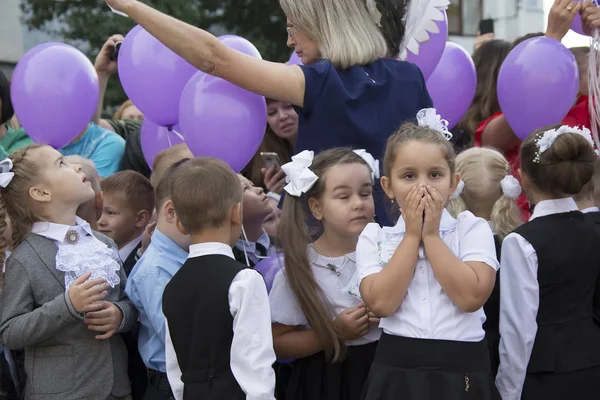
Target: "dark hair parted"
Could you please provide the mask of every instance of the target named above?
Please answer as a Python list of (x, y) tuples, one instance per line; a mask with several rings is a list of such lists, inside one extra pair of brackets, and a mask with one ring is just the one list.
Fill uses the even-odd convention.
[(348, 148), (334, 148), (318, 154), (309, 168), (320, 178), (302, 198), (286, 195), (283, 207), (283, 213), (278, 233), (280, 243), (285, 254), (285, 271), (287, 279), (298, 302), (309, 324), (316, 334), (323, 346), (327, 358), (337, 361), (343, 356), (344, 342), (336, 328), (332, 319), (330, 306), (323, 292), (315, 279), (307, 253), (308, 247), (312, 240), (312, 232), (307, 228), (310, 224), (306, 212), (308, 208), (307, 202), (309, 198), (321, 198), (325, 190), (326, 184), (326, 174), (329, 169), (337, 165), (352, 164), (361, 164), (369, 168), (368, 164), (358, 155)]
[(180, 222), (190, 234), (196, 232), (201, 232), (208, 229), (221, 227), (225, 224), (228, 216), (234, 206), (242, 201), (242, 189), (239, 179), (232, 169), (224, 162), (216, 158), (198, 157), (185, 162), (174, 171), (172, 177), (171, 196), (177, 216)]
[(401, 128), (388, 138), (384, 155), (383, 167), (385, 176), (390, 177), (394, 163), (395, 163), (399, 147), (413, 141), (421, 141), (439, 145), (443, 152), (451, 173), (455, 173), (455, 153), (452, 144), (439, 132), (431, 128), (419, 126), (411, 122), (407, 122), (400, 127)]
[(558, 136), (549, 148), (538, 156), (539, 149), (537, 143), (547, 130), (561, 128), (560, 124), (539, 129), (528, 136), (522, 144), (520, 152), (521, 169), (529, 178), (532, 184), (540, 190), (558, 197), (562, 197), (579, 193), (585, 184), (589, 182), (594, 172), (594, 164), (597, 158), (594, 149), (587, 139), (576, 133), (565, 133)]

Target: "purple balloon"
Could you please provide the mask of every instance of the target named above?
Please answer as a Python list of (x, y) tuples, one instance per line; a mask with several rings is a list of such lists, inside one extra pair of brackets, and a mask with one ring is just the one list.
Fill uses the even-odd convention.
[(293, 52), (290, 57), (289, 62), (288, 60), (287, 64), (292, 65), (303, 65), (302, 61), (301, 60), (295, 52)]
[(272, 256), (268, 258), (262, 260), (255, 265), (255, 270), (259, 272), (263, 276), (267, 288), (267, 292), (270, 292), (273, 284), (273, 281), (277, 272), (284, 266), (284, 257), (281, 253)]
[(74, 47), (61, 43), (47, 43), (34, 47), (20, 59), (12, 75), (11, 88), (11, 97), (15, 112), (24, 129), (35, 142), (47, 144), (60, 149), (67, 145), (86, 129), (95, 112), (99, 95), (98, 77), (93, 66), (87, 57)]
[(175, 125), (178, 121), (179, 101), (183, 90), (189, 79), (197, 72), (195, 68), (165, 46), (138, 25), (128, 33), (119, 51), (118, 67), (119, 75), (123, 88), (128, 96), (144, 115), (162, 126)]
[(444, 16), (444, 20), (435, 22), (439, 29), (439, 33), (429, 33), (430, 39), (419, 44), (419, 54), (417, 55), (408, 50), (406, 61), (416, 64), (420, 69), (426, 81), (429, 78), (435, 69), (441, 58), (448, 38), (448, 28), (446, 11), (443, 11)]
[(229, 47), (238, 51), (256, 58), (262, 59), (261, 55), (257, 48), (248, 40), (238, 36), (234, 35), (224, 35), (217, 38)]
[[(587, 35), (587, 34), (583, 32), (582, 22), (581, 17), (582, 16), (578, 13), (575, 17), (572, 25), (571, 30), (579, 34), (588, 36)], [(581, 2), (584, 0), (572, 0), (575, 2)]]
[(161, 152), (177, 144), (184, 142), (183, 137), (177, 124), (170, 129), (166, 127), (158, 125), (146, 117), (141, 126), (140, 140), (143, 153), (148, 166), (152, 169), (156, 155)]
[(573, 55), (566, 47), (556, 40), (544, 37), (535, 37), (520, 44), (510, 52), (503, 63), (499, 72), (498, 83), (498, 97), (499, 103), (508, 123), (519, 138), (524, 139), (535, 130), (547, 125), (560, 123), (573, 105), (577, 94), (579, 82), (577, 63)]
[(226, 162), (236, 172), (241, 171), (252, 158), (261, 144), (266, 129), (266, 105), (265, 98), (236, 86), (222, 79), (213, 77), (202, 73), (198, 73), (192, 77), (185, 88), (181, 97), (179, 117), (179, 124), (184, 134), (186, 143), (195, 156), (205, 156), (218, 158)]
[(449, 129), (454, 127), (466, 113), (474, 99), (477, 82), (475, 66), (471, 56), (464, 48), (452, 42), (448, 42), (437, 66), (430, 77), (427, 81), (427, 88), (432, 99), (434, 106), (442, 118), (447, 120)]

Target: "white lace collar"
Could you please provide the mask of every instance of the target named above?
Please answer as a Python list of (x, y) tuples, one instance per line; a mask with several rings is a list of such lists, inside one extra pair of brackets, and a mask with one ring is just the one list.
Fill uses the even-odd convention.
[[(77, 278), (89, 272), (91, 273), (91, 279), (105, 279), (110, 286), (114, 287), (120, 283), (118, 272), (120, 268), (119, 260), (116, 248), (110, 248), (94, 236), (91, 228), (84, 220), (76, 218), (77, 225), (71, 226), (46, 222), (33, 223), (32, 233), (54, 240), (58, 247), (55, 262), (56, 269), (65, 273), (65, 289), (68, 289)], [(66, 240), (67, 233), (72, 229), (79, 233), (76, 243), (72, 244)]]

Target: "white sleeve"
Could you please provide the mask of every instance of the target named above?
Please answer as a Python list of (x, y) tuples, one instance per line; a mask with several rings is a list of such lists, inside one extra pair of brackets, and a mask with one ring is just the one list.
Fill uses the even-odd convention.
[(459, 241), (459, 253), (458, 258), (463, 262), (481, 262), (488, 265), (497, 271), (499, 267), (493, 233), (487, 221), (481, 218), (475, 217), (471, 212), (463, 212), (457, 216), (457, 230)]
[(504, 240), (502, 246), (500, 276), (500, 319), (499, 326), (501, 339), (499, 348), (500, 364), (496, 384), (503, 400), (520, 400), (526, 373), (538, 328), (536, 320), (539, 306), (539, 286), (537, 278), (538, 260), (534, 249), (528, 241), (518, 234), (512, 232)]
[(229, 291), (229, 301), (230, 311), (233, 318), (233, 338), (231, 348), (231, 370), (236, 380), (246, 395), (246, 400), (274, 400), (275, 382), (275, 375), (272, 366), (276, 360), (273, 345), (269, 301), (265, 284), (261, 275), (254, 270), (244, 269), (238, 273), (232, 282)]
[(356, 251), (356, 265), (359, 275), (359, 284), (366, 277), (373, 274), (378, 273), (383, 269), (384, 263), (381, 262), (380, 247), (383, 237), (383, 230), (377, 223), (369, 223), (365, 228), (361, 234), (358, 241)]
[(183, 400), (184, 385), (181, 379), (182, 374), (180, 369), (175, 351), (171, 340), (168, 321), (167, 321), (165, 316), (165, 345), (166, 359), (167, 377), (175, 400)]
[(285, 272), (285, 268), (281, 268), (275, 276), (271, 290), (269, 294), (269, 298), (271, 310), (271, 322), (291, 326), (304, 326), (308, 324), (307, 320), (303, 313), (301, 308), (290, 286)]

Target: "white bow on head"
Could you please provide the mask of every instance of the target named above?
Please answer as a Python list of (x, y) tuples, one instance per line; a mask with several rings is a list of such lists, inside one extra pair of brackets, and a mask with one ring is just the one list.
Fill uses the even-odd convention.
[(464, 190), (465, 184), (463, 180), (461, 179), (458, 184), (455, 190), (451, 196), (451, 199), (455, 199), (459, 198)]
[(521, 186), (519, 182), (514, 176), (510, 175), (506, 175), (500, 182), (501, 188), (504, 195), (505, 196), (512, 200), (518, 199), (522, 191)]
[(6, 188), (13, 178), (15, 173), (11, 172), (11, 171), (13, 167), (13, 163), (12, 162), (9, 158), (5, 158), (4, 160), (0, 161), (0, 186), (4, 188)]
[(540, 163), (540, 156), (550, 148), (559, 136), (566, 133), (571, 133), (578, 134), (585, 138), (594, 149), (594, 142), (590, 130), (584, 126), (583, 128), (577, 127), (571, 127), (564, 125), (554, 129), (549, 130), (537, 135), (536, 145), (538, 149), (535, 154), (533, 162)]
[(353, 151), (362, 158), (369, 166), (371, 170), (372, 180), (373, 181), (380, 178), (379, 160), (374, 159), (372, 155), (364, 149), (358, 149)]
[(300, 197), (303, 193), (307, 193), (314, 185), (318, 181), (318, 176), (312, 171), (309, 168), (312, 164), (314, 157), (314, 151), (305, 150), (293, 157), (291, 162), (285, 164), (280, 168), (286, 173), (286, 182), (289, 183), (283, 188), (287, 193), (295, 197)]
[(416, 118), (419, 126), (424, 127), (428, 127), (439, 132), (441, 134), (448, 140), (449, 140), (453, 137), (452, 133), (448, 129), (448, 121), (441, 118), (441, 116), (437, 114), (436, 108), (426, 108), (419, 111)]

